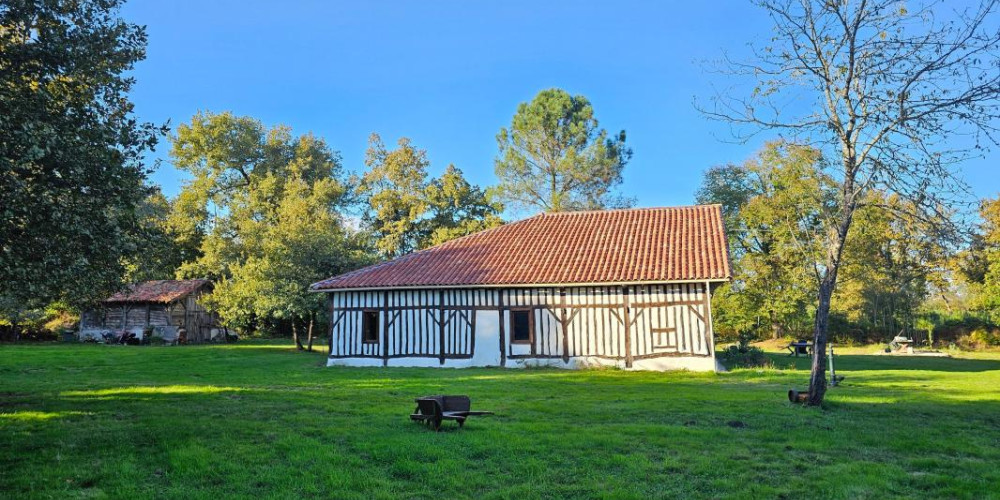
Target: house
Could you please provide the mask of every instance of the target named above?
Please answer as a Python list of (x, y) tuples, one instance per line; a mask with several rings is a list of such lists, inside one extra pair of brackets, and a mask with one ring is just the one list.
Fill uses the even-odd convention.
[(443, 366), (448, 367), (549, 365), (571, 367), (611, 365), (632, 369), (716, 370), (710, 296), (714, 288), (732, 277), (720, 205), (686, 207), (634, 209), (543, 214), (457, 239), (392, 260), (327, 279), (311, 286), (314, 291), (330, 294), (331, 335), (328, 365), (377, 366)]
[(147, 330), (169, 341), (177, 341), (182, 328), (189, 343), (211, 340), (222, 334), (216, 315), (204, 307), (199, 301), (204, 293), (211, 290), (211, 281), (198, 279), (193, 280), (158, 280), (139, 283), (102, 301), (99, 307), (86, 311), (81, 317), (80, 340), (90, 337), (99, 338), (105, 333), (118, 334), (123, 331), (135, 333), (140, 339)]

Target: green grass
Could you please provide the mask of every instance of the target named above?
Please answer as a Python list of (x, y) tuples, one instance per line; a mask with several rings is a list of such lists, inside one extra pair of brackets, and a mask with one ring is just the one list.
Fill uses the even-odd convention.
[[(0, 496), (51, 498), (301, 498), (654, 498), (661, 497), (984, 498), (1000, 496), (1000, 354), (980, 355), (973, 359), (903, 358), (857, 354), (838, 357), (838, 371), (848, 377), (842, 387), (831, 389), (825, 409), (789, 405), (785, 394), (790, 387), (805, 388), (807, 360), (774, 355), (782, 369), (715, 374), (590, 371), (469, 369), (355, 369), (322, 367), (323, 355), (293, 352), (287, 345), (242, 344), (233, 346), (127, 347), (87, 345), (25, 345), (0, 347)], [(471, 420), (463, 430), (450, 423), (438, 434), (407, 420), (414, 397), (434, 393), (471, 394), (474, 408), (495, 410), (499, 415)]]

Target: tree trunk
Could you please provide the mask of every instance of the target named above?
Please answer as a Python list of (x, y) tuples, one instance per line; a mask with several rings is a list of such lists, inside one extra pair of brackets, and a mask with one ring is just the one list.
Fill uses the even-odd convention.
[(842, 255), (846, 240), (852, 221), (855, 208), (853, 198), (847, 197), (844, 204), (844, 212), (829, 247), (826, 261), (825, 270), (820, 281), (818, 293), (818, 301), (814, 326), (812, 367), (811, 365), (808, 405), (813, 406), (819, 406), (823, 401), (826, 389), (826, 353), (831, 300), (836, 286), (838, 273)]
[(782, 328), (775, 319), (775, 316), (773, 310), (769, 312), (769, 322), (771, 323), (772, 335), (772, 340), (777, 340), (781, 338), (782, 334)]
[(293, 336), (293, 340), (298, 350), (304, 350), (304, 348), (299, 337), (298, 332), (296, 321), (293, 318), (291, 322)]
[(311, 315), (308, 325), (307, 342), (307, 351), (312, 352), (313, 348), (313, 333), (314, 319), (314, 315)]
[(824, 398), (826, 389), (826, 355), (827, 337), (829, 322), (829, 313), (835, 279), (831, 279), (832, 273), (828, 272), (821, 283), (819, 290), (818, 304), (814, 326), (813, 353), (810, 377), (808, 404), (813, 406), (821, 404)]

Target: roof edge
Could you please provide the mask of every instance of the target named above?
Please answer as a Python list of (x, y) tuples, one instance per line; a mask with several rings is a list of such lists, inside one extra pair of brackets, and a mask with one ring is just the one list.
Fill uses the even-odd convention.
[(681, 284), (686, 283), (720, 283), (732, 281), (732, 276), (723, 278), (705, 278), (678, 280), (633, 281), (611, 282), (550, 283), (500, 284), (472, 284), (450, 285), (418, 285), (344, 288), (316, 289), (310, 289), (309, 293), (324, 293), (358, 291), (373, 291), (443, 289), (487, 289), (575, 287), (620, 286)]

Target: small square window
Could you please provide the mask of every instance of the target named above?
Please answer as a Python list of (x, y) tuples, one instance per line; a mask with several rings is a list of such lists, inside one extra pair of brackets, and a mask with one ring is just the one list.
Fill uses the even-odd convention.
[(531, 310), (510, 310), (511, 339), (511, 343), (516, 344), (531, 344), (533, 336), (533, 319)]
[(362, 342), (368, 344), (377, 344), (379, 341), (379, 335), (378, 331), (379, 327), (379, 313), (376, 311), (364, 311), (362, 318)]

